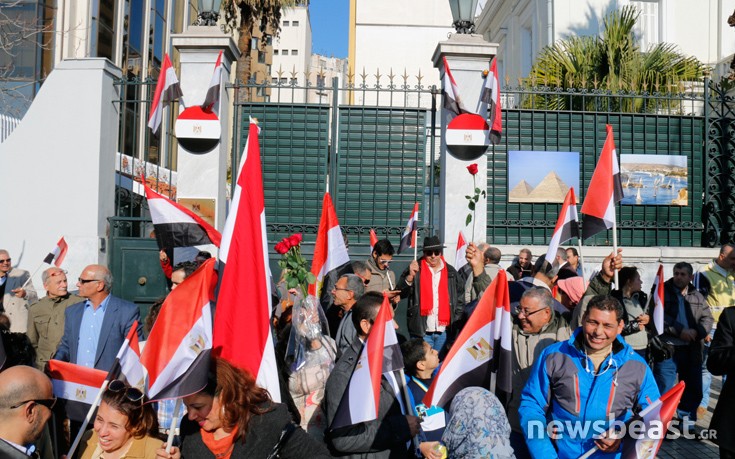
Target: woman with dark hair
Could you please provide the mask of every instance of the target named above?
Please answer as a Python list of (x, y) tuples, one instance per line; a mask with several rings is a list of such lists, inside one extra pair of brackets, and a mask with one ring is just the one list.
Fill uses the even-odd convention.
[(252, 375), (222, 359), (214, 358), (207, 385), (201, 392), (184, 398), (189, 418), (183, 422), (181, 428), (182, 443), (180, 448), (173, 447), (169, 455), (162, 449), (158, 451), (159, 457), (178, 459), (215, 459), (266, 458), (276, 451), (280, 459), (299, 458), (330, 458), (326, 447), (314, 440), (299, 427), (293, 424), (290, 414), (284, 405), (272, 402), (267, 391), (257, 386)]
[(640, 274), (636, 267), (625, 266), (618, 272), (618, 279), (621, 287), (610, 294), (623, 304), (625, 327), (621, 333), (624, 337), (626, 342), (640, 355), (645, 359), (647, 358), (648, 336), (645, 327), (649, 322), (650, 318), (647, 312), (647, 295), (641, 290), (642, 284)]
[(94, 427), (83, 436), (80, 445), (80, 459), (96, 459), (100, 458), (109, 459), (130, 458), (151, 459), (156, 458), (156, 451), (162, 447), (163, 442), (158, 436), (158, 424), (155, 413), (151, 404), (147, 404), (143, 393), (137, 389), (129, 386), (119, 380), (112, 380), (103, 396), (94, 421)]

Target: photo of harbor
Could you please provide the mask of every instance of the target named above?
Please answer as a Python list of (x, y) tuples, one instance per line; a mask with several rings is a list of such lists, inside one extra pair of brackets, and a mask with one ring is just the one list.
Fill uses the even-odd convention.
[(621, 175), (624, 197), (621, 203), (625, 205), (665, 205), (688, 206), (688, 187), (687, 160), (686, 156), (676, 155), (623, 154), (621, 158)]

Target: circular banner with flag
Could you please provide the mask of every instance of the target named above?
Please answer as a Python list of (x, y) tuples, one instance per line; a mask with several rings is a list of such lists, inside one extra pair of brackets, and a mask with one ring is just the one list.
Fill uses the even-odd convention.
[(221, 126), (220, 121), (215, 112), (204, 110), (198, 105), (186, 108), (186, 109), (178, 116), (175, 126), (175, 135), (180, 145), (190, 152), (196, 154), (202, 154), (212, 151), (220, 141), (221, 133)]
[(450, 154), (458, 159), (467, 161), (476, 159), (480, 157), (485, 153), (490, 142), (489, 136), (490, 130), (488, 124), (482, 116), (475, 114), (464, 113), (456, 117), (448, 124), (445, 135), (447, 148)]

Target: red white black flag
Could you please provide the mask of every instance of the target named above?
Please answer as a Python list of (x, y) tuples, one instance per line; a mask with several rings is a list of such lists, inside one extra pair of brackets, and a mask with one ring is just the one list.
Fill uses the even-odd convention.
[(460, 230), (458, 237), (457, 247), (456, 252), (454, 268), (458, 271), (464, 266), (468, 264), (468, 262), (466, 259), (466, 253), (468, 245), (461, 231)]
[(219, 104), (222, 81), (223, 70), (222, 59), (223, 51), (220, 51), (216, 61), (214, 71), (204, 101), (201, 106), (205, 111), (212, 111), (217, 114), (219, 114)]
[(479, 301), (477, 306), (452, 347), (434, 379), (423, 400), (425, 406), (446, 406), (461, 389), (472, 386), (489, 387), (491, 374), (496, 371), (496, 391), (510, 393), (512, 388), (511, 343), (512, 322), (507, 278), (504, 270), (500, 270)]
[(48, 264), (52, 263), (59, 268), (63, 261), (68, 250), (68, 246), (63, 237), (61, 237), (56, 246), (44, 259), (44, 263)]
[(561, 244), (574, 237), (580, 237), (575, 195), (574, 188), (570, 188), (566, 196), (559, 215), (545, 258), (549, 264), (553, 264), (558, 249)]
[(652, 294), (653, 300), (653, 320), (657, 335), (660, 335), (664, 333), (664, 281), (663, 264), (660, 264), (653, 284)]
[(410, 217), (402, 235), (397, 253), (399, 254), (406, 249), (410, 247), (416, 247), (417, 228), (418, 220), (419, 204), (420, 203), (416, 202)]
[(211, 244), (220, 247), (221, 236), (219, 232), (200, 217), (180, 204), (172, 201), (148, 187), (144, 177), (142, 181), (145, 191), (158, 245), (161, 250), (177, 247), (189, 247), (197, 245)]
[(108, 373), (107, 380), (120, 379), (126, 381), (128, 385), (135, 387), (145, 392), (147, 382), (145, 369), (142, 365), (140, 359), (141, 354), (138, 336), (138, 321), (136, 320), (131, 327), (117, 355), (112, 367)]
[(332, 271), (350, 262), (347, 248), (344, 241), (338, 219), (329, 193), (325, 192), (323, 199), (321, 219), (315, 244), (311, 269), (311, 273), (315, 276), (316, 281), (308, 286), (308, 294), (319, 298), (321, 294), (322, 283), (325, 277)]
[(374, 248), (375, 244), (377, 244), (378, 240), (377, 234), (376, 234), (374, 229), (371, 228), (369, 233), (370, 237), (370, 253), (372, 253)]
[(167, 104), (179, 99), (183, 96), (175, 71), (167, 54), (165, 54), (162, 65), (152, 103), (150, 116), (148, 126), (155, 135), (157, 133), (162, 121), (163, 114), (163, 110)]
[(606, 125), (607, 136), (598, 162), (596, 166), (580, 212), (585, 216), (582, 223), (583, 238), (587, 239), (602, 231), (613, 228), (616, 218), (615, 206), (623, 197), (622, 184), (612, 129), (612, 125)]
[(443, 83), (444, 108), (457, 115), (464, 113), (473, 113), (466, 108), (459, 93), (458, 87), (451, 73), (451, 71), (445, 58), (443, 57), (444, 70)]
[(502, 113), (500, 101), (500, 88), (497, 67), (497, 58), (493, 58), (489, 71), (485, 79), (480, 99), (484, 102), (488, 104), (489, 121), (491, 125), (490, 134), (490, 141), (495, 145), (500, 142), (502, 131)]
[(685, 383), (681, 381), (671, 389), (639, 413), (638, 417), (642, 418), (644, 427), (636, 430), (642, 434), (633, 439), (630, 435), (623, 440), (621, 459), (632, 459), (655, 458), (667, 433), (667, 429), (676, 411), (685, 388)]
[(384, 300), (364, 345), (349, 382), (336, 412), (330, 428), (335, 429), (377, 419), (379, 409), (381, 374), (404, 368), (403, 359), (393, 324), (393, 309), (386, 294)]
[(52, 359), (48, 363), (48, 369), (53, 387), (53, 393), (62, 403), (69, 419), (80, 422), (84, 420), (109, 373), (105, 371)]

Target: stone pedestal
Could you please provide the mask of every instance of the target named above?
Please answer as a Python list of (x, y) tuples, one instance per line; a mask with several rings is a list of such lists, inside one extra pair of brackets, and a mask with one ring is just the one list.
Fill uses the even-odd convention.
[[(467, 195), (474, 196), (473, 179), (466, 167), (473, 163), (478, 163), (478, 172), (475, 177), (475, 183), (482, 191), (487, 189), (487, 163), (485, 155), (473, 161), (461, 161), (447, 152), (446, 139), (446, 126), (453, 116), (448, 110), (441, 109), (440, 208), (439, 236), (447, 247), (445, 253), (455, 253), (458, 234), (462, 230), (466, 240), (471, 241), (474, 226), (474, 242), (481, 242), (486, 240), (487, 198), (480, 197), (473, 220), (469, 225), (465, 225), (466, 218), (469, 213)], [(448, 40), (439, 43), (432, 58), (434, 65), (443, 76), (445, 58), (458, 87), (466, 108), (487, 118), (487, 105), (478, 103), (484, 80), (482, 72), (489, 69), (490, 62), (497, 52), (498, 45), (486, 42), (480, 35), (453, 34)]]
[(219, 52), (223, 50), (223, 84), (221, 88), (219, 116), (222, 128), (221, 141), (215, 149), (205, 154), (192, 154), (179, 144), (177, 148), (177, 167), (178, 173), (177, 200), (196, 198), (205, 200), (214, 199), (215, 205), (215, 226), (219, 231), (223, 229), (226, 217), (226, 192), (227, 186), (228, 144), (232, 134), (229, 130), (232, 104), (225, 86), (230, 80), (231, 65), (240, 54), (233, 39), (215, 26), (190, 26), (184, 33), (172, 35), (172, 45), (179, 52), (180, 62), (179, 78), (183, 96), (184, 104), (188, 107), (201, 104), (205, 98)]

